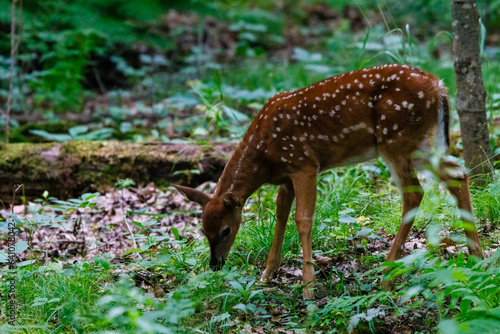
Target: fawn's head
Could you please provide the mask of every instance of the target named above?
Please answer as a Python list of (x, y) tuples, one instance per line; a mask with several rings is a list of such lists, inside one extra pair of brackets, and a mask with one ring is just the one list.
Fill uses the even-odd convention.
[(210, 268), (215, 271), (221, 269), (233, 244), (241, 222), (242, 204), (238, 198), (234, 193), (228, 192), (219, 197), (212, 197), (198, 190), (184, 186), (172, 185), (178, 190), (185, 195), (188, 199), (197, 203), (203, 207), (202, 220), (202, 233), (207, 237), (210, 247)]

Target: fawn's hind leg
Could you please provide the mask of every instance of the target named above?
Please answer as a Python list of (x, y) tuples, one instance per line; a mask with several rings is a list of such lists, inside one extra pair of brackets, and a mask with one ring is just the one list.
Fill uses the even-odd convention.
[(417, 177), (412, 159), (410, 157), (406, 158), (398, 157), (384, 157), (386, 161), (390, 164), (391, 173), (398, 185), (402, 194), (403, 205), (402, 220), (399, 230), (392, 247), (387, 257), (386, 261), (394, 261), (401, 258), (403, 245), (407, 238), (413, 224), (415, 215), (423, 197), (423, 190)]
[[(468, 182), (468, 176), (460, 170), (464, 169), (454, 162), (443, 160), (440, 165), (438, 178), (445, 183), (447, 188), (454, 197), (456, 198), (458, 207), (462, 210), (462, 220), (467, 223), (465, 230), (465, 234), (467, 238), (467, 243), (469, 254), (482, 258), (482, 252), (478, 232), (473, 220), (471, 203)], [(465, 215), (463, 211), (467, 212)]]

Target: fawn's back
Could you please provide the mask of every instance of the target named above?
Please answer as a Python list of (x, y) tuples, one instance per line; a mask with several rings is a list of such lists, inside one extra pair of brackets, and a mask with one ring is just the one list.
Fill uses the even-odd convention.
[[(270, 165), (274, 171), (292, 171), (306, 164), (315, 164), (321, 169), (364, 161), (375, 157), (379, 154), (387, 157), (396, 152), (410, 153), (422, 147), (428, 146), (428, 142), (436, 134), (440, 105), (447, 100), (447, 93), (441, 81), (431, 74), (406, 65), (386, 65), (350, 72), (335, 76), (296, 91), (277, 94), (266, 103), (250, 127), (241, 145), (246, 151), (250, 148), (255, 150), (255, 157)], [(440, 146), (446, 146), (445, 133), (447, 127), (441, 114), (442, 127), (439, 132), (438, 141)]]

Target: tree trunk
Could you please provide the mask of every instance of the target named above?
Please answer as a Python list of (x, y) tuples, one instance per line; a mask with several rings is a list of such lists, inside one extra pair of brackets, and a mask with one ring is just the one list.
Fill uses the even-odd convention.
[(119, 179), (129, 178), (140, 184), (154, 182), (158, 185), (167, 185), (171, 182), (193, 186), (209, 180), (217, 181), (229, 157), (237, 146), (233, 144), (216, 144), (214, 149), (191, 144), (148, 144), (113, 142), (88, 142), (78, 141), (64, 144), (55, 143), (33, 144), (0, 144), (0, 200), (6, 203), (11, 203), (15, 185), (23, 184), (23, 190), (16, 193), (16, 199), (20, 200), (23, 195), (28, 198), (40, 198), (46, 189), (50, 196), (61, 198), (76, 197), (85, 192), (94, 191), (102, 191), (111, 186)]
[(481, 174), (488, 174), (492, 171), (488, 160), (491, 155), (491, 149), (489, 141), (488, 122), (486, 114), (485, 101), (486, 94), (483, 84), (480, 55), (480, 23), (476, 0), (452, 0), (452, 26), (454, 41), (453, 45), (455, 69), (457, 85), (457, 110), (459, 115), (465, 163), (477, 184), (481, 184), (485, 181)]

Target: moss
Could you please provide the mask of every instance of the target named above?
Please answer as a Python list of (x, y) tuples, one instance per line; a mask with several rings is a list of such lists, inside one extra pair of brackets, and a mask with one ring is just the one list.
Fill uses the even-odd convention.
[[(45, 188), (55, 197), (77, 196), (83, 191), (95, 190), (102, 191), (115, 184), (118, 179), (130, 178), (138, 184), (145, 184), (152, 182), (166, 186), (172, 181), (193, 185), (198, 184), (212, 178), (215, 173), (222, 172), (225, 158), (214, 158), (213, 151), (205, 150), (200, 154), (200, 148), (194, 145), (170, 144), (149, 144), (114, 142), (96, 142), (76, 141), (63, 144), (58, 143), (28, 144), (15, 144), (3, 145), (0, 154), (0, 199), (5, 198), (6, 194), (12, 185), (16, 183), (24, 183), (28, 197), (39, 197)], [(210, 163), (202, 169), (211, 172), (190, 177), (183, 173), (174, 173), (175, 171), (197, 169), (203, 156), (205, 156), (204, 164)], [(220, 151), (221, 147), (216, 150)]]
[(24, 144), (15, 144), (5, 145), (5, 148), (0, 156), (0, 164), (4, 171), (17, 171), (29, 168), (36, 171), (42, 168), (46, 165), (46, 161), (40, 156), (41, 152), (51, 149), (54, 144), (42, 144), (35, 147), (31, 144), (22, 143)]

